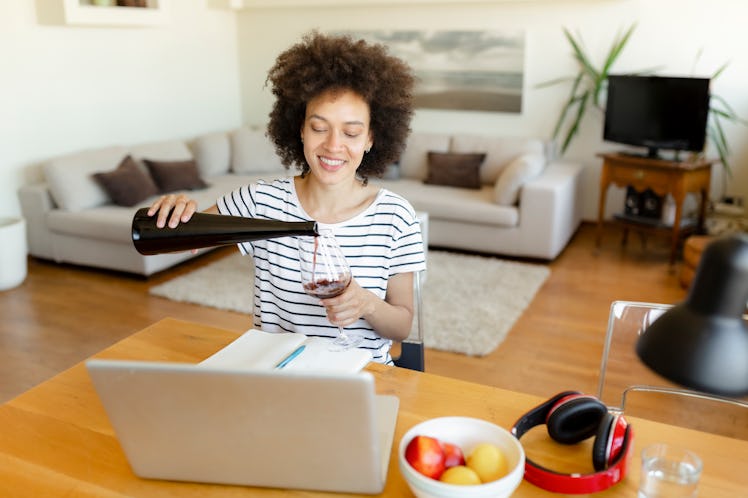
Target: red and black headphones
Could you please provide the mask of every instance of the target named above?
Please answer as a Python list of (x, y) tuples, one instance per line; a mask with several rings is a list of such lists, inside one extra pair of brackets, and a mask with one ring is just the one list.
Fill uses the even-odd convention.
[(555, 441), (564, 444), (575, 444), (595, 435), (592, 458), (595, 472), (588, 474), (564, 474), (543, 467), (526, 458), (524, 478), (529, 482), (543, 489), (557, 493), (576, 494), (592, 493), (604, 490), (614, 485), (625, 477), (633, 443), (633, 431), (622, 415), (612, 415), (603, 403), (595, 397), (574, 391), (566, 391), (560, 393), (523, 415), (513, 426), (512, 433), (518, 440), (533, 427), (546, 424), (549, 436)]

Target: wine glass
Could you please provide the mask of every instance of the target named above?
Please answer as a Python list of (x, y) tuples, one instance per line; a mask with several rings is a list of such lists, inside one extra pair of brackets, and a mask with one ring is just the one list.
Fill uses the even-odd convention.
[[(304, 290), (307, 294), (322, 299), (334, 297), (345, 291), (352, 279), (350, 268), (331, 230), (321, 230), (318, 236), (312, 237), (299, 237), (299, 254), (301, 281)], [(343, 327), (338, 326), (338, 336), (332, 343), (330, 350), (345, 350), (357, 346), (363, 338), (347, 335)]]

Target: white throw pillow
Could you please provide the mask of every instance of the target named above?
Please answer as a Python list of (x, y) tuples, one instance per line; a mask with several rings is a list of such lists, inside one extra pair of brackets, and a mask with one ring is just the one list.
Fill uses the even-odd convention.
[(198, 169), (200, 173), (203, 177), (209, 177), (228, 173), (230, 168), (231, 156), (231, 149), (228, 134), (220, 132), (203, 135), (197, 138), (192, 142), (191, 146)]
[(169, 141), (164, 141), (145, 143), (129, 147), (129, 152), (136, 161), (146, 171), (145, 166), (142, 160), (147, 159), (158, 161), (185, 161), (193, 159), (192, 153), (186, 143), (180, 140), (173, 140)]
[(544, 144), (540, 139), (534, 138), (499, 136), (467, 134), (455, 134), (452, 140), (450, 152), (466, 153), (475, 152), (486, 153), (486, 158), (481, 168), (481, 182), (486, 185), (494, 185), (503, 171), (513, 159), (525, 154), (544, 154)]
[(230, 137), (232, 157), (231, 162), (231, 169), (235, 174), (277, 173), (286, 173), (280, 158), (276, 153), (274, 145), (263, 130), (257, 130), (244, 127), (231, 133)]
[(83, 151), (54, 159), (44, 164), (43, 171), (55, 203), (62, 209), (68, 211), (79, 211), (108, 203), (110, 199), (106, 192), (93, 177), (96, 172), (115, 170), (127, 154), (127, 148), (116, 146), (106, 148)]
[(530, 153), (524, 154), (511, 161), (501, 172), (494, 186), (494, 202), (500, 205), (509, 206), (515, 205), (518, 202), (520, 190), (525, 183), (531, 179), (539, 175), (543, 170), (546, 164), (545, 157), (541, 154)]

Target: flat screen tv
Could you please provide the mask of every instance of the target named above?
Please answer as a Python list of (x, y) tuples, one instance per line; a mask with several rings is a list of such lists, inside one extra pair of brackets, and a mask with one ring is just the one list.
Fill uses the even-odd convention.
[(709, 78), (620, 75), (609, 75), (608, 80), (608, 90), (603, 138), (607, 141), (648, 148), (648, 157), (659, 157), (658, 149), (665, 149), (677, 151), (701, 151), (704, 147), (709, 106)]

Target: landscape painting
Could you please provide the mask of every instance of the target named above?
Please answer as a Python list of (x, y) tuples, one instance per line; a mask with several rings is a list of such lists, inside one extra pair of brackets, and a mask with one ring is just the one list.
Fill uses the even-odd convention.
[(401, 58), (412, 66), (418, 79), (415, 94), (416, 106), (421, 108), (520, 113), (522, 109), (523, 72), (524, 68), (524, 33), (520, 31), (514, 32), (481, 30), (470, 31), (377, 30), (346, 32), (355, 37), (386, 45), (391, 54)]

